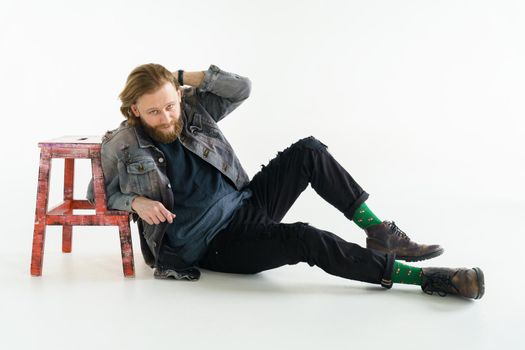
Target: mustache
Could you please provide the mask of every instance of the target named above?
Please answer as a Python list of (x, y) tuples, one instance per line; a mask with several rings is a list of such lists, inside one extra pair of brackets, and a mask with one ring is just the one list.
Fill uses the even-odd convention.
[(177, 125), (177, 121), (176, 120), (172, 120), (170, 123), (164, 124), (159, 125), (154, 128), (156, 129), (163, 129), (173, 126)]
[(180, 135), (184, 126), (184, 122), (182, 118), (180, 118), (177, 120), (173, 120), (168, 123), (163, 124), (154, 126), (150, 126), (141, 119), (140, 120), (143, 128), (150, 137), (152, 137), (155, 141), (167, 144), (172, 142), (176, 140)]

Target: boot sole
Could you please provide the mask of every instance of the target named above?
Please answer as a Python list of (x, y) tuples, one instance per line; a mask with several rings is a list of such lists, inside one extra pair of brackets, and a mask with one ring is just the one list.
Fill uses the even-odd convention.
[(479, 287), (479, 291), (477, 296), (473, 299), (481, 299), (483, 296), (485, 292), (484, 274), (482, 270), (480, 268), (476, 267), (474, 268), (473, 268), (476, 273)]
[(399, 260), (403, 260), (409, 262), (413, 262), (427, 260), (441, 255), (445, 252), (443, 248), (440, 249), (423, 255), (417, 256), (397, 256), (396, 254), (396, 259)]
[[(419, 261), (426, 260), (442, 255), (444, 252), (444, 248), (441, 248), (434, 251), (432, 251), (422, 255), (413, 256), (409, 256), (399, 255), (396, 252), (396, 260), (403, 260), (409, 262), (414, 262)], [(395, 253), (395, 251), (393, 250), (386, 249), (380, 245), (374, 239), (367, 238), (366, 243), (366, 248), (369, 249), (378, 251), (384, 253)]]

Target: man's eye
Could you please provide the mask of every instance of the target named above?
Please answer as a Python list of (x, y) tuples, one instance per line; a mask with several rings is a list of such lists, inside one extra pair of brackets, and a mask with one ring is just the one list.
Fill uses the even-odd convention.
[(167, 106), (167, 110), (169, 110), (173, 109), (174, 105), (175, 104), (171, 104)]
[(150, 114), (154, 115), (158, 114), (158, 111), (156, 110), (152, 111), (150, 111)]

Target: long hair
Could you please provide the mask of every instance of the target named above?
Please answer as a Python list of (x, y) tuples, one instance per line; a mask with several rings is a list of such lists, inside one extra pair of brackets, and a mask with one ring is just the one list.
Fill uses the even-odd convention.
[(144, 94), (153, 92), (161, 87), (167, 82), (172, 83), (177, 90), (179, 85), (176, 77), (171, 72), (161, 65), (152, 63), (137, 66), (128, 76), (125, 87), (119, 95), (119, 97), (122, 103), (120, 108), (121, 112), (127, 119), (129, 125), (134, 126), (138, 125), (139, 122), (131, 110), (131, 105), (135, 104), (138, 98)]

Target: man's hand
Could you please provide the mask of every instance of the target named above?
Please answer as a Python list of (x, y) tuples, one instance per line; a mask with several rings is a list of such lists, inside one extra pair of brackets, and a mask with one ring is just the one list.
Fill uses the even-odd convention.
[(176, 215), (167, 210), (161, 202), (156, 201), (143, 197), (139, 196), (134, 198), (131, 207), (140, 217), (142, 219), (151, 225), (156, 224), (167, 221), (171, 224)]

